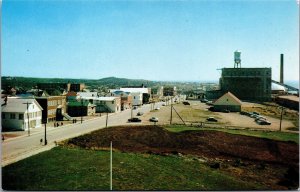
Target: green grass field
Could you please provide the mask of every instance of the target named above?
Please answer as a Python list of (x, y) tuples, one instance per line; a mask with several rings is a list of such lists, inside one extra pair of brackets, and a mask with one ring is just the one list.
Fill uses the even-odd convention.
[[(253, 190), (257, 189), (262, 190), (270, 189), (260, 181), (250, 181), (244, 178), (239, 175), (235, 176), (219, 169), (211, 168), (206, 162), (200, 161), (196, 158), (188, 158), (175, 155), (164, 156), (151, 154), (125, 153), (113, 151), (113, 189), (116, 190)], [(44, 152), (7, 166), (2, 168), (2, 188), (5, 190), (48, 190), (52, 191), (61, 190), (110, 190), (109, 151), (100, 151), (58, 146), (49, 151)], [(259, 137), (284, 141), (291, 141), (299, 143), (299, 135), (294, 133), (241, 130), (225, 129), (214, 129), (191, 127), (180, 125), (165, 126), (165, 128), (173, 132), (178, 132), (190, 130), (196, 130), (200, 131), (205, 130), (223, 131), (228, 133)]]
[[(235, 178), (210, 167), (203, 163), (196, 160), (192, 161), (188, 161), (177, 156), (164, 156), (144, 154), (113, 152), (113, 189), (116, 190), (240, 190), (267, 189), (256, 183), (250, 183), (243, 181), (239, 178)], [(44, 152), (13, 164), (7, 166), (2, 169), (3, 185), (4, 190), (110, 190), (109, 169), (109, 151), (96, 151), (74, 148), (57, 147), (49, 151)]]
[(265, 131), (253, 130), (233, 129), (212, 128), (204, 128), (192, 127), (181, 125), (168, 125), (170, 126), (165, 126), (166, 129), (173, 132), (178, 132), (190, 130), (198, 130), (196, 131), (207, 130), (220, 131), (232, 134), (236, 134), (250, 136), (264, 138), (282, 141), (291, 141), (295, 142), (299, 144), (299, 134), (297, 133), (293, 133), (274, 131)]

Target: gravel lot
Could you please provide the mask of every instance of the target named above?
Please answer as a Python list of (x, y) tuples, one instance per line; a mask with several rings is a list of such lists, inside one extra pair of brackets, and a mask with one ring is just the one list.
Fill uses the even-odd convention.
[[(208, 110), (209, 106), (205, 104), (198, 101), (189, 101), (190, 105), (183, 105), (182, 103), (173, 105), (175, 109), (187, 124), (199, 122), (205, 122), (208, 124), (213, 124), (206, 121), (206, 118), (211, 116), (216, 118), (218, 121), (215, 126), (224, 126), (222, 127), (228, 126), (244, 128), (266, 129), (275, 130), (279, 130), (280, 124), (280, 119), (272, 118), (274, 117), (265, 116), (270, 123), (271, 121), (271, 125), (260, 125), (255, 122), (254, 119), (247, 116), (241, 115), (238, 113), (232, 113), (212, 112)], [(158, 110), (154, 110), (147, 114), (145, 114), (141, 117), (143, 124), (153, 124), (153, 122), (149, 122), (149, 119), (154, 116), (159, 118), (159, 122), (156, 124), (170, 124), (170, 118), (171, 114), (170, 105), (168, 106), (163, 106)], [(296, 127), (291, 121), (286, 120), (282, 120), (282, 131), (288, 131), (287, 128)], [(172, 119), (172, 123), (176, 124), (181, 124), (183, 123), (174, 110), (173, 109)], [(249, 105), (249, 103), (245, 103), (245, 105)], [(256, 104), (251, 103), (251, 106)]]

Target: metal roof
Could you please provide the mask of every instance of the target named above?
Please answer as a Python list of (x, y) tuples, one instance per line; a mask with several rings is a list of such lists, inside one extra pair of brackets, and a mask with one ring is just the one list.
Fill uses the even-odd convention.
[(35, 99), (30, 99), (14, 97), (8, 97), (7, 100), (7, 104), (3, 106), (2, 107), (2, 112), (16, 112), (25, 113), (27, 110), (27, 105), (25, 103), (29, 102), (28, 103), (37, 105), (40, 110), (44, 110), (43, 109)]

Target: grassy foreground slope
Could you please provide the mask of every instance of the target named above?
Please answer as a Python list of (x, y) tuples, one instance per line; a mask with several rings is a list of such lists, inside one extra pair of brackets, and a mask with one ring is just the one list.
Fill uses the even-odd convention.
[[(116, 190), (237, 190), (266, 189), (265, 187), (254, 183), (248, 183), (211, 168), (198, 160), (187, 159), (176, 156), (163, 156), (148, 154), (141, 154), (113, 152), (113, 189)], [(109, 190), (109, 152), (105, 151), (97, 151), (74, 148), (57, 147), (49, 151), (44, 152), (3, 168), (2, 171), (2, 188), (5, 190)]]
[(169, 125), (164, 127), (169, 131), (174, 132), (181, 132), (190, 130), (201, 131), (209, 130), (216, 131), (220, 131), (232, 134), (251, 136), (261, 138), (271, 139), (281, 141), (292, 141), (299, 144), (299, 133), (294, 133), (275, 131), (255, 130), (232, 129), (214, 128), (204, 128), (192, 127), (181, 125)]
[[(149, 125), (131, 126), (117, 126), (99, 130), (64, 141), (60, 146), (48, 151), (39, 154), (2, 168), (2, 189), (7, 190), (110, 190), (109, 154), (107, 150), (112, 140), (114, 148), (113, 157), (113, 190), (119, 190), (256, 190), (278, 190), (297, 189), (299, 185), (299, 144), (294, 142), (298, 135), (278, 132), (265, 133), (260, 131), (238, 130), (221, 130), (207, 129), (183, 126), (168, 126), (162, 127)], [(267, 137), (267, 139), (259, 137)]]

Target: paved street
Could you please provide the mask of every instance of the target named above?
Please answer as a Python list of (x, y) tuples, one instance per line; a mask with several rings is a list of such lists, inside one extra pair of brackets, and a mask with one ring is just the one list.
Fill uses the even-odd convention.
[[(55, 127), (51, 127), (47, 129), (47, 137), (48, 145), (45, 146), (44, 143), (40, 143), (40, 139), (44, 139), (44, 127), (39, 128), (39, 130), (32, 132), (30, 136), (26, 135), (6, 140), (2, 144), (2, 166), (4, 166), (38, 153), (52, 148), (55, 146), (55, 142), (58, 142), (63, 140), (81, 135), (95, 130), (103, 128), (106, 126), (106, 115), (102, 115), (104, 116), (94, 118), (94, 119), (87, 120), (82, 123), (71, 124), (54, 128)], [(127, 124), (127, 120), (131, 117), (131, 110), (128, 110), (117, 113), (109, 114), (108, 119), (108, 126), (112, 126), (121, 125)], [(149, 103), (148, 105), (144, 105), (132, 111), (133, 117), (139, 111), (146, 113), (152, 109)], [(156, 103), (154, 107), (160, 107), (162, 103)]]

